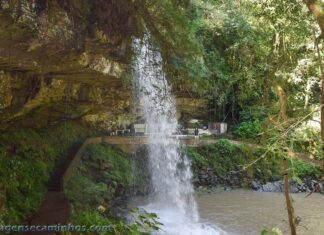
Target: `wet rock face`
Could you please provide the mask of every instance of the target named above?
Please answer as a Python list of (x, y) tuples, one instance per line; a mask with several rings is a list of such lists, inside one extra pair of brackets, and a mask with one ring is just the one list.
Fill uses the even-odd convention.
[(229, 186), (234, 188), (241, 187), (244, 185), (244, 180), (246, 176), (242, 173), (235, 174), (235, 173), (228, 172), (228, 173), (224, 175), (220, 175), (218, 172), (213, 169), (209, 167), (201, 168), (197, 168), (193, 165), (193, 174), (194, 172), (193, 183), (195, 187), (195, 188), (199, 188), (200, 186), (207, 187)]
[[(302, 183), (299, 183), (292, 179), (290, 179), (289, 182), (289, 191), (290, 193), (309, 192), (307, 193), (314, 192), (318, 192), (323, 194), (324, 192), (324, 182), (322, 181), (318, 181), (314, 179), (304, 179)], [(267, 182), (266, 184), (262, 184), (256, 180), (253, 180), (250, 185), (251, 188), (260, 192), (284, 192), (284, 184), (283, 180), (276, 181), (272, 182)]]
[(128, 66), (130, 62), (130, 53), (132, 30), (136, 28), (132, 20), (134, 13), (133, 5), (131, 0), (108, 1), (104, 0), (83, 0), (77, 1), (69, 0), (65, 1), (59, 0), (0, 0), (0, 128), (7, 128), (13, 123), (18, 126), (39, 127), (65, 119), (81, 119), (88, 124), (98, 126), (105, 129), (114, 128), (119, 125), (120, 120), (126, 121), (130, 108), (130, 96)]
[[(260, 192), (284, 192), (284, 183), (281, 179), (280, 181), (271, 182), (265, 183), (267, 184), (262, 185), (261, 184), (259, 188), (256, 189)], [(300, 185), (296, 182), (292, 180), (289, 180), (289, 192), (291, 193), (295, 193), (309, 191), (309, 189), (307, 185)]]

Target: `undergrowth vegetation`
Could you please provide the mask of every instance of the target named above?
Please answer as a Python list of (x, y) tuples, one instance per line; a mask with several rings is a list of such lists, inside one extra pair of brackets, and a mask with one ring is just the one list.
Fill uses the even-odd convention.
[(86, 210), (90, 210), (96, 208), (101, 205), (108, 209), (111, 205), (109, 204), (115, 194), (121, 194), (126, 192), (131, 182), (131, 169), (129, 161), (125, 158), (125, 154), (108, 146), (99, 144), (91, 144), (82, 157), (82, 163), (75, 175), (70, 181), (68, 186), (66, 189), (66, 193), (69, 199), (72, 204), (73, 210), (76, 213)]
[(236, 127), (234, 130), (234, 134), (239, 138), (245, 139), (254, 138), (261, 132), (261, 124), (259, 120), (254, 120), (256, 121), (248, 121), (242, 122), (238, 125)]
[[(266, 155), (263, 154), (267, 151), (263, 148), (250, 145), (239, 145), (230, 143), (227, 139), (221, 139), (216, 144), (203, 146), (196, 148), (188, 148), (188, 154), (192, 161), (193, 168), (195, 168), (195, 172), (208, 167), (212, 169), (220, 178), (226, 178), (230, 174), (236, 174), (242, 178), (251, 179), (256, 179), (264, 183), (282, 179), (283, 175), (283, 156), (275, 151), (268, 151)], [(290, 174), (301, 179), (309, 178), (313, 178), (317, 179), (320, 175), (321, 171), (319, 166), (301, 161), (302, 160), (290, 160), (290, 167), (291, 169)]]
[(7, 223), (17, 223), (29, 217), (39, 206), (44, 196), (46, 189), (46, 185), (53, 170), (55, 164), (59, 161), (63, 160), (68, 154), (70, 147), (74, 144), (81, 143), (86, 137), (90, 131), (76, 123), (70, 122), (65, 122), (55, 126), (46, 128), (40, 131), (28, 129), (12, 129), (0, 134), (0, 165), (1, 169), (0, 176), (0, 186), (1, 190), (0, 199), (0, 204), (2, 205), (0, 219)]
[[(130, 211), (127, 213), (133, 217), (130, 223), (126, 223), (124, 218), (116, 217), (112, 211), (120, 203), (115, 201), (118, 197), (124, 200), (129, 194), (128, 190), (132, 181), (131, 168), (129, 160), (124, 152), (119, 149), (103, 144), (91, 144), (82, 156), (82, 163), (75, 175), (70, 181), (65, 191), (68, 198), (72, 206), (72, 220), (74, 224), (81, 224), (90, 227), (91, 225), (106, 226), (111, 228), (107, 231), (98, 231), (93, 234), (106, 234), (123, 235), (121, 234), (138, 235), (151, 234), (151, 232), (158, 230), (160, 225), (155, 214), (151, 213), (141, 212), (138, 210)], [(85, 232), (80, 234), (89, 234)]]
[[(89, 228), (89, 227), (94, 225), (98, 226), (102, 226), (102, 228), (106, 227), (108, 231), (102, 231), (94, 233), (100, 235), (146, 235), (150, 234), (155, 231), (159, 230), (162, 223), (158, 222), (156, 214), (150, 213), (139, 214), (137, 208), (130, 213), (132, 217), (132, 223), (126, 223), (123, 219), (109, 218), (103, 214), (97, 211), (86, 211), (79, 214), (73, 219), (76, 224), (81, 224)], [(81, 232), (80, 235), (85, 235), (89, 234), (89, 232)]]

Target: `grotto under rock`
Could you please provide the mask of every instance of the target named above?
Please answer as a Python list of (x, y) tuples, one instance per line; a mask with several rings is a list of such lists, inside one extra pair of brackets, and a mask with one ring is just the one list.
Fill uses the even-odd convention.
[[(11, 126), (36, 129), (55, 124), (63, 120), (78, 120), (87, 125), (109, 131), (130, 124), (131, 116), (131, 79), (129, 66), (132, 55), (131, 45), (132, 37), (140, 32), (140, 15), (132, 0), (107, 1), (99, 0), (67, 1), (17, 0), (13, 1), (0, 0), (0, 129), (5, 129)], [(192, 113), (204, 110), (207, 102), (191, 98), (187, 93), (179, 92), (178, 106), (180, 112)]]

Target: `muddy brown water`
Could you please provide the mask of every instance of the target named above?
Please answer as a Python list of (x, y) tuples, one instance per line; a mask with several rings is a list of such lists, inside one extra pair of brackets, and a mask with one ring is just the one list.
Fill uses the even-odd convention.
[[(196, 198), (198, 204), (201, 221), (207, 223), (216, 225), (232, 235), (259, 235), (264, 228), (271, 229), (275, 227), (279, 227), (284, 234), (290, 234), (284, 196), (282, 193), (264, 193), (247, 190), (234, 190), (227, 192), (218, 192), (206, 194), (198, 194)], [(296, 215), (300, 220), (299, 224), (297, 228), (298, 235), (324, 235), (324, 195), (318, 194), (313, 194), (308, 198), (303, 192), (296, 194), (291, 194)]]

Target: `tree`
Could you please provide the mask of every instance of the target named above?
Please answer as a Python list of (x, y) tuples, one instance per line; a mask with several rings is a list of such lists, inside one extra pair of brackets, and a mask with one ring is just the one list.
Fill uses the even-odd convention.
[[(321, 137), (322, 147), (323, 167), (323, 172), (324, 170), (324, 78), (323, 67), (322, 63), (321, 56), (318, 44), (315, 39), (315, 42), (318, 53), (318, 55), (319, 65), (321, 69), (321, 107), (320, 111), (321, 115)], [(319, 2), (315, 0), (304, 0), (304, 2), (308, 8), (315, 18), (319, 26), (321, 31), (321, 36), (323, 40), (324, 37), (324, 12), (323, 8)]]

